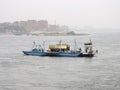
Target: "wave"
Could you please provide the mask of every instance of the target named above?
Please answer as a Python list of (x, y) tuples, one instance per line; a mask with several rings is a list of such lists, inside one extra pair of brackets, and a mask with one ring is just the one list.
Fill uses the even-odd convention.
[(7, 60), (12, 58), (6, 58), (2, 57), (4, 58), (0, 57), (0, 60)]

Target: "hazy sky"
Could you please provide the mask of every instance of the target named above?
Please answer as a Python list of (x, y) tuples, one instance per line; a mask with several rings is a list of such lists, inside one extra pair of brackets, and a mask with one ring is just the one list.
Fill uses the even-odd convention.
[(47, 20), (52, 24), (56, 21), (57, 24), (62, 24), (76, 26), (88, 26), (98, 28), (116, 28), (120, 29), (120, 0), (0, 0), (0, 22), (10, 22), (24, 20), (28, 20), (32, 19), (39, 20), (43, 19)]

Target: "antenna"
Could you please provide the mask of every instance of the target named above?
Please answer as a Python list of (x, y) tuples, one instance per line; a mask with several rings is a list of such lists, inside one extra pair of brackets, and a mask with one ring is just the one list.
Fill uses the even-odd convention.
[(56, 24), (56, 19), (54, 22), (55, 26)]
[(56, 20), (54, 21), (55, 27), (55, 32), (56, 30)]

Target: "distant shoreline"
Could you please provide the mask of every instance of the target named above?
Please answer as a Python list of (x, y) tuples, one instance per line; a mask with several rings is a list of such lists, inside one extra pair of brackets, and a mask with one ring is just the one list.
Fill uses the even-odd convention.
[(89, 35), (91, 34), (80, 33), (78, 34), (48, 34), (43, 36), (80, 36), (85, 35)]
[(91, 35), (87, 33), (77, 33), (71, 34), (59, 33), (45, 33), (43, 34), (29, 34), (27, 35), (40, 36), (78, 36), (87, 35)]
[(24, 35), (29, 36), (78, 36), (91, 35), (87, 33), (80, 33), (68, 34), (64, 34), (52, 33), (45, 33), (43, 34), (0, 34), (0, 36), (3, 35), (9, 35), (20, 36)]

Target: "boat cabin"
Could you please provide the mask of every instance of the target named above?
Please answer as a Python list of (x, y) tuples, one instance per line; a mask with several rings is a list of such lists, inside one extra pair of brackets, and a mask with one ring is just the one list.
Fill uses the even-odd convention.
[(85, 52), (88, 53), (92, 53), (93, 51), (92, 42), (88, 43), (84, 43), (85, 48)]

